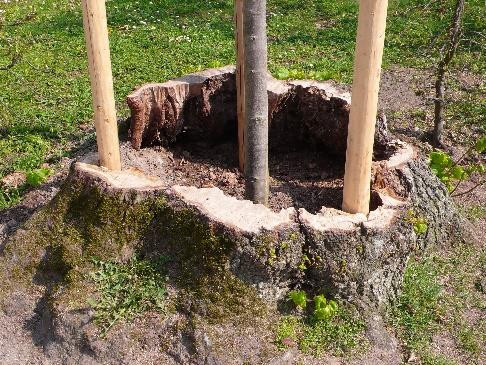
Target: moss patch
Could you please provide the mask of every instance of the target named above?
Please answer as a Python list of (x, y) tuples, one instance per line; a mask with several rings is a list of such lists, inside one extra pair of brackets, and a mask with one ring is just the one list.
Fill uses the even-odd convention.
[(87, 307), (86, 299), (95, 289), (88, 276), (95, 270), (92, 259), (96, 258), (101, 261), (117, 263), (127, 262), (136, 255), (153, 257), (167, 256), (178, 267), (170, 274), (180, 294), (179, 307), (185, 307), (218, 322), (234, 315), (262, 313), (264, 306), (254, 289), (234, 276), (227, 267), (230, 253), (235, 245), (231, 238), (216, 233), (190, 208), (170, 205), (164, 198), (157, 194), (143, 196), (122, 192), (105, 192), (92, 185), (84, 186), (69, 178), (61, 191), (49, 206), (40, 211), (29, 221), (24, 230), (16, 235), (8, 244), (0, 262), (2, 281), (1, 292), (7, 292), (11, 286), (21, 284), (28, 289), (33, 283), (47, 287), (48, 299), (53, 305), (71, 309)]
[[(69, 178), (61, 191), (49, 205), (34, 216), (27, 224), (23, 231), (17, 234), (7, 245), (0, 266), (4, 269), (0, 273), (11, 286), (21, 284), (28, 288), (32, 282), (49, 287), (50, 299), (59, 304), (69, 305), (69, 307), (86, 307), (86, 296), (92, 286), (86, 281), (86, 276), (93, 268), (91, 257), (107, 260), (123, 261), (131, 257), (138, 248), (146, 232), (163, 201), (155, 196), (138, 202), (135, 195), (128, 196), (121, 194), (104, 194), (97, 187), (89, 186), (85, 187)], [(52, 288), (54, 282), (59, 289), (62, 285), (62, 291)], [(8, 290), (8, 286), (4, 286), (4, 291)]]
[(174, 283), (181, 288), (180, 306), (205, 317), (211, 322), (219, 322), (231, 317), (237, 316), (250, 317), (260, 314), (264, 311), (265, 305), (258, 297), (256, 290), (233, 275), (228, 268), (229, 256), (235, 245), (231, 237), (220, 234), (215, 234), (213, 229), (198, 216), (196, 212), (188, 208), (174, 209), (170, 205), (161, 210), (156, 218), (158, 225), (154, 233), (156, 237), (163, 237), (163, 242), (176, 265), (178, 273)]

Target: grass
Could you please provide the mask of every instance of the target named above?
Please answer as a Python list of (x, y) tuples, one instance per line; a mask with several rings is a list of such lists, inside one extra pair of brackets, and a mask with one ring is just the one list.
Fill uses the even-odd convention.
[[(91, 100), (80, 5), (75, 0), (19, 0), (0, 3), (0, 154), (0, 178), (15, 171), (32, 171), (45, 162), (55, 165), (62, 157), (71, 155), (73, 148), (93, 138)], [(118, 113), (121, 118), (128, 115), (124, 100), (133, 87), (150, 81), (160, 81), (205, 68), (235, 63), (232, 16), (233, 0), (139, 1), (118, 0), (107, 2), (114, 79)], [(354, 0), (326, 1), (268, 0), (269, 68), (276, 75), (280, 69), (296, 70), (297, 77), (316, 76), (351, 82), (358, 3)], [(384, 66), (433, 67), (450, 21), (453, 1), (405, 0), (391, 0), (390, 5)], [(465, 69), (477, 74), (485, 73), (486, 63), (482, 54), (485, 30), (483, 0), (470, 0), (467, 5), (464, 24), (464, 38), (454, 65), (455, 69)], [(480, 92), (467, 101), (459, 101), (451, 110), (451, 119), (462, 120), (462, 113), (471, 125), (484, 117), (484, 104), (479, 104)], [(2, 190), (0, 209), (18, 202), (15, 192)]]
[(295, 343), (302, 352), (319, 356), (325, 352), (338, 356), (348, 355), (358, 351), (359, 346), (361, 349), (365, 348), (366, 341), (364, 335), (365, 325), (358, 315), (349, 309), (340, 306), (335, 316), (329, 320), (317, 320), (311, 317), (306, 318), (294, 315), (283, 316), (278, 323), (276, 331), (275, 343), (279, 349), (284, 349)]
[(439, 307), (439, 300), (441, 299), (442, 289), (438, 282), (437, 273), (437, 269), (430, 259), (421, 262), (413, 261), (409, 264), (404, 277), (403, 292), (398, 303), (393, 309), (393, 317), (398, 328), (402, 329), (401, 336), (405, 344), (410, 350), (419, 351), (425, 347), (431, 340), (432, 334), (436, 332), (437, 328), (437, 323), (440, 317)]
[(445, 364), (454, 364), (461, 361), (447, 354), (439, 354), (432, 346), (434, 336), (446, 333), (453, 340), (455, 350), (468, 364), (480, 364), (486, 355), (485, 349), (486, 345), (486, 294), (477, 288), (476, 284), (478, 279), (483, 276), (486, 260), (486, 251), (482, 248), (465, 244), (458, 244), (450, 252), (442, 253), (433, 253), (425, 258), (411, 260), (405, 273), (403, 291), (398, 301), (390, 311), (390, 320), (393, 324), (405, 348), (410, 352), (417, 353), (424, 365)]
[(463, 213), (468, 219), (474, 223), (475, 223), (480, 220), (486, 218), (486, 207), (482, 204), (471, 204), (467, 206), (462, 206), (461, 209)]
[(150, 310), (163, 310), (166, 293), (165, 284), (166, 280), (163, 274), (164, 259), (159, 259), (155, 261), (143, 260), (135, 257), (125, 264), (93, 260), (97, 270), (90, 275), (96, 285), (99, 296), (95, 299), (90, 299), (89, 303), (95, 311), (95, 321), (100, 327), (104, 337), (111, 327), (119, 321), (131, 319), (138, 315)]

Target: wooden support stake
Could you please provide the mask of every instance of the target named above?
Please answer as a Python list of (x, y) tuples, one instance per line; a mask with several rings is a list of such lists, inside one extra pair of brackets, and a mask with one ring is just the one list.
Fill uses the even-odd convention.
[(350, 213), (369, 213), (371, 170), (374, 138), (382, 58), (384, 45), (387, 11), (388, 0), (360, 0), (356, 49), (355, 53), (354, 76), (352, 91), (352, 99), (348, 135), (348, 142), (344, 183), (343, 210)]
[(235, 0), (235, 37), (237, 58), (236, 67), (237, 100), (237, 110), (238, 132), (238, 141), (239, 165), (240, 171), (244, 172), (244, 165), (245, 161), (244, 146), (245, 116), (245, 90), (244, 67), (245, 58), (244, 53), (244, 36), (243, 34), (244, 20), (243, 16), (244, 0)]
[(121, 168), (118, 133), (110, 56), (105, 0), (82, 0), (83, 14), (83, 19), (88, 58), (93, 100), (94, 118), (96, 130), (100, 165), (109, 169), (117, 171)]

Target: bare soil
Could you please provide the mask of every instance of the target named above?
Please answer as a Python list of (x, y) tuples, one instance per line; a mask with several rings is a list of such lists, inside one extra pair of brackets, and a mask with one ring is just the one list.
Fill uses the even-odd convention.
[[(205, 144), (193, 144), (181, 143), (170, 149), (159, 147), (143, 150), (137, 154), (126, 144), (122, 148), (127, 165), (136, 166), (160, 178), (168, 185), (174, 184), (200, 187), (218, 187), (229, 195), (244, 199), (244, 177), (237, 167), (237, 146), (232, 143), (225, 143), (212, 146)], [(318, 211), (324, 206), (339, 209), (342, 199), (342, 194), (344, 170), (344, 161), (329, 155), (322, 151), (305, 150), (278, 154), (271, 154), (269, 160), (271, 181), (269, 207), (276, 211), (290, 207), (304, 208), (313, 213)], [(157, 165), (157, 169), (152, 168)]]

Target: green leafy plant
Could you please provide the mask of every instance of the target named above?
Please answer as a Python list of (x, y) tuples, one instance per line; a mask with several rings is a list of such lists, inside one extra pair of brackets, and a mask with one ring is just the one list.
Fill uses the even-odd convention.
[[(279, 349), (284, 349), (293, 346), (298, 346), (301, 351), (318, 355), (325, 351), (335, 355), (340, 356), (357, 350), (366, 348), (366, 340), (364, 335), (365, 325), (363, 321), (359, 318), (357, 314), (345, 308), (337, 308), (334, 316), (328, 320), (320, 320), (315, 318), (315, 316), (307, 317), (301, 317), (293, 315), (282, 317), (276, 328), (276, 344)], [(322, 304), (319, 298), (318, 302)]]
[(406, 217), (407, 222), (408, 222), (413, 225), (413, 228), (416, 234), (426, 234), (428, 230), (428, 223), (425, 217), (417, 216), (415, 211), (411, 208), (407, 213), (407, 219)]
[(307, 305), (307, 294), (303, 291), (291, 291), (289, 294), (289, 298), (292, 300), (296, 307), (304, 309)]
[[(337, 313), (338, 309), (338, 304), (333, 300), (327, 300), (325, 296), (322, 294), (314, 297), (313, 301), (314, 305), (313, 318), (316, 320), (329, 320)], [(291, 291), (288, 296), (293, 302), (296, 307), (303, 309), (307, 307), (308, 298), (306, 292), (302, 290), (297, 291)]]
[(313, 315), (316, 320), (329, 320), (335, 315), (338, 310), (338, 304), (333, 300), (327, 301), (324, 295), (319, 295), (314, 297), (314, 311)]
[(19, 202), (20, 202), (21, 198), (22, 190), (21, 188), (7, 188), (9, 189), (0, 188), (0, 210), (6, 209), (11, 207)]
[[(483, 137), (470, 147), (466, 151), (458, 160), (454, 161), (450, 155), (442, 151), (435, 151), (430, 154), (430, 168), (445, 185), (453, 196), (462, 182), (468, 179), (471, 175), (476, 174), (483, 175), (486, 171), (486, 166), (481, 163), (476, 163), (460, 164), (466, 157), (471, 156), (473, 152), (480, 154), (486, 150), (486, 137)], [(486, 180), (480, 180), (474, 187), (466, 191), (454, 196), (457, 196), (469, 193), (479, 186), (485, 183)]]
[(149, 310), (163, 310), (166, 293), (165, 285), (166, 280), (162, 273), (164, 257), (154, 261), (144, 260), (135, 257), (125, 264), (108, 261), (102, 261), (94, 259), (93, 262), (97, 270), (90, 275), (98, 290), (100, 296), (95, 299), (91, 298), (87, 301), (95, 311), (95, 321), (101, 328), (103, 337), (116, 322), (133, 318), (137, 315)]
[(51, 170), (47, 168), (39, 168), (41, 169), (36, 169), (29, 172), (26, 177), (26, 183), (27, 185), (32, 187), (36, 187), (40, 185), (44, 182), (45, 182), (51, 173)]
[(301, 261), (298, 267), (299, 269), (299, 270), (303, 271), (307, 269), (308, 268), (308, 264), (312, 263), (311, 262), (307, 255), (304, 254), (301, 259)]

